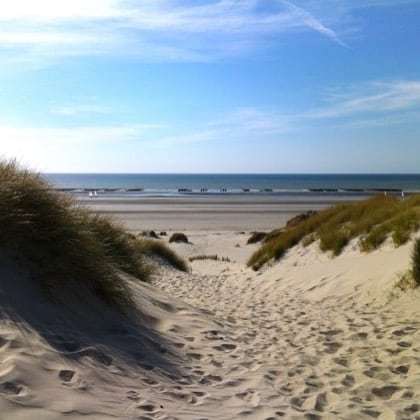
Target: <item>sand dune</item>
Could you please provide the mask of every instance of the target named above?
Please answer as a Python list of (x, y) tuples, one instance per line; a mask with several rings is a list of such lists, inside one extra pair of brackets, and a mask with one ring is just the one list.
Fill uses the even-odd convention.
[(411, 244), (395, 249), (390, 244), (367, 256), (349, 246), (342, 256), (334, 259), (319, 252), (315, 244), (307, 248), (296, 247), (280, 263), (257, 273), (245, 267), (244, 261), (256, 246), (245, 246), (248, 236), (230, 232), (201, 233), (192, 231), (189, 235), (192, 244), (176, 244), (177, 251), (187, 256), (213, 253), (217, 249), (220, 255), (229, 257), (231, 262), (205, 260), (192, 262), (192, 273), (184, 273), (162, 266), (154, 276), (152, 285), (144, 285), (126, 277), (142, 315), (130, 321), (100, 307), (88, 308), (81, 306), (77, 314), (67, 308), (46, 303), (37, 290), (31, 289), (29, 278), (12, 263), (3, 258), (0, 265), (2, 282), (0, 296), (3, 311), (0, 326), (0, 419), (7, 419), (241, 419), (373, 419), (405, 419), (420, 418), (420, 309), (418, 292), (398, 293), (393, 286), (400, 272), (408, 269)]

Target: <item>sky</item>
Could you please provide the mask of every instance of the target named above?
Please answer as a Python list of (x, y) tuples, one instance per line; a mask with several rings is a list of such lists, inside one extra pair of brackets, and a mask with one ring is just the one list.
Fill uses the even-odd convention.
[(420, 0), (57, 0), (15, 0), (0, 7), (0, 157), (15, 158), (23, 164), (41, 172), (153, 173), (420, 173)]

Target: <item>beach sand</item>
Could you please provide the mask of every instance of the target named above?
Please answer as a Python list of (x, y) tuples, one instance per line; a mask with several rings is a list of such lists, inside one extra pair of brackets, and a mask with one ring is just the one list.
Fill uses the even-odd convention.
[(110, 215), (124, 224), (126, 228), (132, 232), (147, 230), (229, 231), (256, 230), (270, 230), (283, 225), (293, 216), (309, 210), (321, 210), (335, 203), (364, 199), (367, 196), (309, 195), (305, 197), (300, 196), (258, 195), (228, 195), (221, 195), (166, 197), (118, 198), (112, 199), (100, 197), (91, 199), (85, 197), (79, 197), (79, 203), (97, 213)]
[[(418, 291), (398, 292), (394, 285), (400, 275), (408, 269), (412, 243), (396, 249), (389, 243), (373, 253), (361, 254), (353, 242), (339, 258), (322, 254), (315, 243), (307, 248), (297, 246), (280, 262), (257, 272), (246, 267), (245, 262), (258, 245), (245, 245), (251, 230), (279, 226), (278, 222), (263, 220), (253, 226), (245, 214), (239, 223), (236, 218), (226, 224), (215, 224), (211, 230), (197, 221), (186, 231), (190, 244), (171, 244), (182, 256), (215, 255), (229, 257), (229, 261), (202, 260), (191, 263), (191, 273), (183, 273), (161, 265), (149, 286), (125, 277), (134, 294), (136, 303), (142, 314), (138, 325), (89, 308), (89, 320), (80, 311), (70, 323), (67, 311), (50, 326), (45, 302), (29, 288), (29, 279), (12, 262), (2, 259), (0, 276), (10, 279), (10, 289), (0, 291), (2, 305), (11, 297), (19, 302), (4, 314), (0, 329), (0, 419), (157, 419), (161, 420), (248, 419), (420, 419), (420, 295)], [(156, 217), (148, 228), (165, 227), (169, 234), (182, 225), (158, 224)], [(143, 216), (137, 224), (119, 215), (128, 225), (145, 228)], [(225, 229), (228, 224), (241, 229)], [(180, 220), (187, 226), (188, 216)]]

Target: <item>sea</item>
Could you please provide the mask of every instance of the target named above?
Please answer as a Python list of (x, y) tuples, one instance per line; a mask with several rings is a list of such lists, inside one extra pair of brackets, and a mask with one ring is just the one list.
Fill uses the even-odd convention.
[(58, 174), (49, 173), (43, 175), (54, 189), (81, 194), (102, 194), (120, 196), (171, 196), (225, 194), (314, 195), (341, 195), (389, 193), (395, 194), (420, 192), (420, 174), (81, 174)]

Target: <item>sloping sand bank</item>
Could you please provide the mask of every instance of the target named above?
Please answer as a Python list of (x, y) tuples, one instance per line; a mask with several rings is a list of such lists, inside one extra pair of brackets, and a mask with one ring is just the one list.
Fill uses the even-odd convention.
[(418, 292), (396, 293), (393, 286), (399, 273), (409, 269), (410, 245), (395, 249), (390, 246), (368, 255), (362, 255), (350, 246), (342, 256), (334, 259), (319, 253), (315, 244), (308, 248), (297, 247), (279, 264), (257, 274), (244, 266), (244, 262), (255, 246), (245, 246), (247, 236), (229, 232), (189, 234), (192, 244), (176, 245), (177, 251), (185, 255), (212, 254), (219, 248), (219, 255), (230, 258), (231, 262), (206, 260), (192, 262), (192, 273), (186, 274), (162, 267), (150, 287), (128, 279), (142, 314), (137, 319), (129, 321), (98, 308), (71, 313), (65, 308), (46, 304), (36, 290), (31, 290), (28, 279), (11, 263), (2, 260), (0, 301), (4, 311), (0, 325), (0, 419), (9, 419), (246, 419), (407, 419), (420, 418), (420, 297)]

